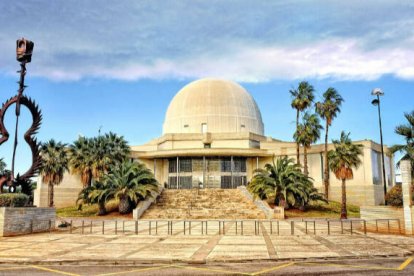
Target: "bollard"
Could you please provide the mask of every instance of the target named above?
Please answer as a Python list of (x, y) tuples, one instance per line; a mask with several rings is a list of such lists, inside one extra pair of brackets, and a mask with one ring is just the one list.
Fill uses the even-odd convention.
[(104, 231), (104, 226), (105, 224), (103, 220), (102, 222), (102, 234), (106, 233)]
[(117, 220), (115, 220), (115, 235), (117, 235)]
[(70, 222), (70, 234), (72, 234), (72, 219)]
[(280, 233), (279, 219), (277, 222), (277, 235), (281, 234)]
[(84, 220), (82, 220), (82, 229), (81, 233), (84, 234)]
[(365, 220), (363, 221), (364, 225), (364, 234), (367, 235), (366, 221)]
[(270, 234), (273, 234), (273, 228), (272, 230), (273, 226), (272, 228), (272, 222), (270, 219)]
[(330, 234), (330, 221), (328, 220), (327, 222), (328, 234), (329, 236)]
[(316, 235), (316, 221), (313, 221), (313, 225), (314, 235)]
[(291, 235), (294, 235), (294, 221), (291, 221)]
[(344, 234), (343, 223), (342, 218), (341, 221), (341, 234)]
[(93, 230), (92, 232), (93, 224), (92, 219), (90, 222), (90, 234), (92, 234)]
[(201, 221), (201, 234), (204, 235), (204, 221)]
[(135, 221), (135, 233), (137, 236), (138, 232), (138, 221)]
[(151, 235), (151, 221), (149, 221), (149, 225), (148, 232), (149, 230), (149, 235)]
[(305, 234), (308, 234), (308, 226), (307, 228), (308, 221), (305, 221)]

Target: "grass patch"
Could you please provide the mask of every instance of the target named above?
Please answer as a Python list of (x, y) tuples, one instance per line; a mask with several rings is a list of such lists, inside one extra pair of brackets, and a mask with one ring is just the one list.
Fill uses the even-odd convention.
[(97, 216), (98, 210), (98, 204), (88, 205), (83, 205), (82, 210), (78, 210), (78, 206), (74, 206), (62, 208), (58, 208), (56, 211), (58, 217), (77, 217), (100, 218), (132, 218), (132, 213), (125, 215), (119, 214), (118, 209), (118, 204), (119, 204), (117, 200), (110, 200), (106, 205), (107, 214), (104, 216)]
[[(285, 214), (286, 218), (336, 218), (336, 219), (340, 218), (341, 208), (341, 203), (333, 201), (329, 201), (329, 204), (324, 203), (320, 202), (315, 202), (310, 204), (305, 211), (301, 211), (297, 209), (291, 209), (285, 210)], [(347, 204), (347, 210), (349, 218), (360, 218), (360, 209), (358, 206)]]

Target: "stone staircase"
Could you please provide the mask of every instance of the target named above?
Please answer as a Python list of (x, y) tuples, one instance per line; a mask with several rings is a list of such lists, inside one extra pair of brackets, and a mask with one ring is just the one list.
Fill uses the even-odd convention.
[(155, 203), (152, 204), (150, 208), (145, 211), (140, 219), (265, 219), (265, 215), (263, 211), (256, 207), (256, 205), (244, 195), (243, 195), (239, 189), (228, 189), (174, 190), (165, 189)]

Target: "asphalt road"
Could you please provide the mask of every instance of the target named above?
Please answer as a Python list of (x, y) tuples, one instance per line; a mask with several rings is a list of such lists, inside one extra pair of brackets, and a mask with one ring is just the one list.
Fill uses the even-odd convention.
[(189, 264), (145, 264), (125, 266), (126, 265), (91, 265), (85, 264), (77, 265), (73, 264), (53, 265), (18, 265), (6, 264), (0, 265), (0, 275), (34, 275), (103, 275), (193, 275), (373, 275), (377, 276), (386, 275), (414, 275), (414, 257), (395, 257), (391, 258), (326, 260), (312, 261), (264, 262), (234, 263), (216, 263), (203, 265)]

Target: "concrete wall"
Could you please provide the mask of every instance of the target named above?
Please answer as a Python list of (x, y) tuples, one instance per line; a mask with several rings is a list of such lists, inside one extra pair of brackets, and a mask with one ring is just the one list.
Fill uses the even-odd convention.
[(5, 236), (12, 236), (19, 235), (28, 234), (36, 232), (44, 232), (54, 228), (56, 216), (55, 208), (45, 208), (23, 207), (0, 207), (0, 237)]
[[(58, 208), (74, 206), (78, 197), (79, 192), (83, 189), (83, 186), (80, 179), (80, 176), (76, 175), (73, 175), (69, 173), (65, 173), (62, 183), (54, 187), (54, 203), (56, 208)], [(37, 181), (38, 185), (34, 193), (34, 205), (38, 207), (48, 207), (48, 185), (41, 182), (41, 177), (39, 177)]]

